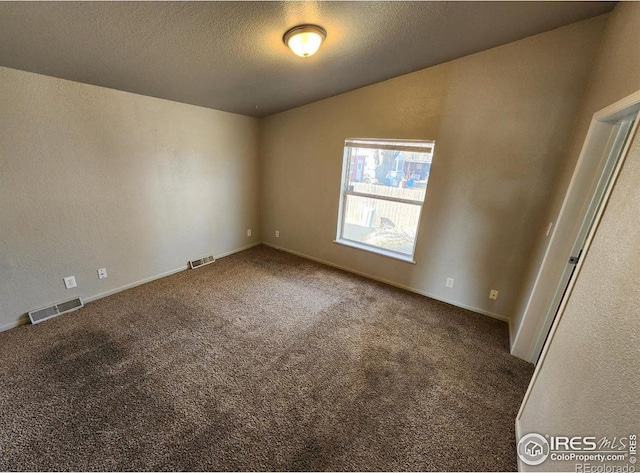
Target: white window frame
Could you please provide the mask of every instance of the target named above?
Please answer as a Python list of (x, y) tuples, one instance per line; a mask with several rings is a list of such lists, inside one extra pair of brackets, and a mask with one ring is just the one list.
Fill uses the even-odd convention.
[[(336, 237), (334, 243), (365, 251), (416, 264), (414, 259), (421, 219), (426, 193), (422, 202), (418, 201), (387, 196), (380, 196), (357, 192), (349, 189), (349, 179), (352, 162), (351, 157), (352, 150), (359, 148), (390, 149), (401, 151), (417, 151), (422, 152), (429, 151), (433, 154), (435, 146), (435, 141), (429, 140), (406, 140), (362, 138), (350, 138), (345, 140), (344, 145), (339, 208)], [(348, 195), (406, 204), (415, 205), (419, 207), (418, 221), (412, 250), (410, 255), (404, 253), (348, 239), (343, 236), (345, 222), (346, 204)]]

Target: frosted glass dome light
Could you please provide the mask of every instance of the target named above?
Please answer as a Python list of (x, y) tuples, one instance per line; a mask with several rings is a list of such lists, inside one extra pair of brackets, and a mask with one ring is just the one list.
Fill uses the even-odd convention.
[(308, 25), (299, 25), (289, 30), (284, 34), (283, 39), (284, 43), (297, 55), (301, 57), (308, 57), (316, 53), (326, 37), (326, 31), (321, 26), (306, 24)]

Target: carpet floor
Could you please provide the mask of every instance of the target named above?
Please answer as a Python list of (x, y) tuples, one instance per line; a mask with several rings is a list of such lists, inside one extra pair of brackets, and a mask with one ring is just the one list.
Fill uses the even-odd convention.
[(87, 304), (84, 309), (32, 326), (23, 326), (0, 334), (0, 470), (516, 470), (514, 420), (533, 370), (531, 365), (508, 354), (508, 329), (506, 323), (259, 245), (196, 270), (185, 271)]

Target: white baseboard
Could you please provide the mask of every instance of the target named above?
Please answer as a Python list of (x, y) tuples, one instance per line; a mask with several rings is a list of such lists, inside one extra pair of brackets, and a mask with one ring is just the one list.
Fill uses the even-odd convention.
[(0, 326), (0, 332), (6, 331), (28, 323), (30, 322), (28, 315), (24, 314), (21, 316), (15, 321)]
[(94, 295), (82, 298), (84, 303), (88, 303), (129, 289), (172, 275), (190, 268), (186, 265), (163, 273), (139, 280), (123, 286), (104, 292)]
[(320, 263), (380, 282), (412, 292), (461, 308), (468, 310), (497, 319), (506, 322), (510, 325), (510, 318), (505, 316), (451, 300), (446, 299), (441, 297), (419, 289), (404, 285), (343, 266), (324, 260), (268, 243), (263, 241), (262, 244), (294, 255)]
[[(104, 292), (90, 296), (82, 297), (83, 303), (88, 303), (117, 293), (169, 276), (185, 270), (189, 269), (189, 265), (185, 265), (147, 278), (142, 279), (120, 287)], [(17, 320), (4, 325), (0, 326), (0, 332), (12, 329), (30, 322), (29, 317), (24, 314), (17, 319)], [(217, 255), (213, 255), (217, 259), (221, 259), (225, 257), (248, 249), (260, 245), (262, 242), (257, 242), (252, 244)]]
[[(521, 432), (519, 418), (516, 418), (515, 425), (515, 432), (516, 440), (515, 438), (516, 446), (516, 451), (517, 449), (517, 445), (520, 440), (521, 436)], [(523, 471), (523, 465), (519, 457), (520, 456), (516, 454), (517, 460), (518, 471)]]
[[(172, 275), (190, 268), (189, 264), (178, 268), (131, 283), (90, 297), (83, 298), (84, 303), (88, 303), (103, 298), (146, 283)], [(217, 260), (225, 257), (248, 249), (261, 244), (260, 242), (252, 244), (220, 254), (213, 256)]]
[(256, 242), (251, 244), (250, 244), (237, 249), (232, 250), (218, 255), (214, 255), (215, 259), (220, 259), (233, 254), (241, 252), (260, 245), (263, 243), (261, 242)]
[[(446, 303), (509, 323), (511, 322), (509, 318), (498, 314), (437, 296), (428, 292), (381, 278), (324, 260), (291, 250), (277, 246), (267, 242), (258, 242), (214, 256), (217, 260), (251, 248), (261, 244), (307, 259), (371, 279), (380, 282), (428, 297)], [(172, 275), (190, 268), (186, 265), (181, 267), (128, 284), (108, 291), (91, 296), (83, 297), (83, 302), (88, 303), (132, 288), (162, 278)], [(0, 332), (12, 329), (18, 326), (29, 323), (29, 318), (23, 314), (16, 321), (0, 326)]]

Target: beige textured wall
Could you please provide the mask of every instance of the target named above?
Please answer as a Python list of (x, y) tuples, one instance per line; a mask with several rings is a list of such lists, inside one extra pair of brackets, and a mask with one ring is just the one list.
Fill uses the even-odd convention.
[[(554, 435), (591, 435), (626, 436), (637, 432), (640, 415), (640, 379), (637, 372), (640, 362), (640, 294), (637, 287), (640, 280), (640, 254), (637, 249), (640, 238), (640, 135), (637, 134), (606, 209), (546, 356), (539, 367), (538, 377), (532, 386), (531, 396), (522, 411), (518, 429), (522, 435), (531, 432)], [(593, 113), (639, 90), (640, 84), (640, 3), (625, 2), (618, 4), (610, 17), (591, 82), (571, 145), (567, 168), (563, 174), (555, 204), (563, 196)], [(547, 461), (538, 467), (521, 466), (527, 470), (574, 470), (574, 464)]]
[[(640, 89), (640, 2), (621, 2), (616, 6), (608, 21), (606, 32), (578, 118), (564, 164), (559, 173), (552, 200), (539, 228), (536, 233), (537, 238), (526, 277), (511, 326), (514, 355), (527, 359), (534, 344), (553, 292), (557, 286), (579, 224), (579, 219), (569, 220), (556, 228), (557, 240), (564, 243), (550, 249), (549, 264), (541, 275), (539, 291), (534, 297), (530, 297), (545, 253), (549, 245), (549, 240), (544, 234), (548, 223), (556, 220), (568, 187), (590, 123), (594, 113)], [(580, 210), (586, 203), (597, 169), (595, 165), (584, 169), (578, 180), (577, 187), (584, 192), (570, 203), (575, 215), (580, 215)], [(529, 303), (528, 314), (524, 316)]]
[[(48, 77), (0, 67), (0, 329), (13, 326), (26, 311), (76, 296), (87, 298), (186, 266), (188, 260), (211, 253), (222, 254), (259, 241), (259, 132), (257, 119)], [(66, 291), (62, 277), (75, 274), (79, 288)], [(109, 278), (98, 281), (96, 269), (106, 266)], [(254, 230), (252, 238), (245, 237), (247, 228)]]
[[(536, 432), (544, 435), (625, 437), (638, 432), (640, 417), (640, 378), (638, 370), (640, 366), (640, 292), (637, 285), (640, 280), (640, 254), (637, 249), (640, 237), (640, 139), (637, 135), (619, 177), (562, 317), (523, 412), (519, 427), (521, 434)], [(547, 461), (537, 467), (522, 465), (525, 471), (575, 471), (575, 462)]]
[[(607, 18), (599, 17), (285, 112), (265, 119), (261, 126), (262, 184), (262, 239), (271, 244), (417, 290), (458, 305), (508, 319), (513, 312), (532, 245), (564, 154)], [(352, 137), (435, 139), (436, 147), (418, 239), (415, 265), (331, 243), (335, 239), (344, 139)], [(497, 302), (487, 299), (491, 287), (501, 291)], [(446, 277), (455, 277), (455, 288), (445, 288)], [(274, 238), (275, 229), (280, 231), (280, 238)]]

